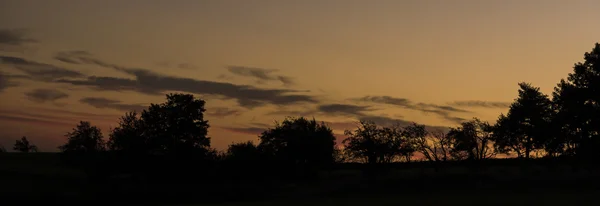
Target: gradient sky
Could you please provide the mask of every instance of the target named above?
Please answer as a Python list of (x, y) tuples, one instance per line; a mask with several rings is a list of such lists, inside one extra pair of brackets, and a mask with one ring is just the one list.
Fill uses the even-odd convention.
[(415, 121), (435, 128), (456, 126), (459, 121), (476, 117), (493, 122), (517, 95), (518, 82), (528, 81), (549, 94), (558, 81), (567, 75), (600, 38), (600, 0), (424, 0), (420, 1), (398, 0), (314, 0), (292, 1), (260, 0), (249, 1), (168, 0), (0, 0), (0, 143), (10, 150), (16, 138), (25, 135), (43, 151), (55, 151), (57, 146), (65, 141), (64, 135), (81, 120), (89, 121), (103, 129), (106, 138), (110, 128), (124, 112), (164, 101), (164, 93), (177, 91), (196, 94), (207, 101), (207, 118), (211, 125), (210, 134), (214, 148), (223, 149), (232, 142), (255, 140), (260, 131), (288, 115), (307, 115), (325, 121), (339, 134), (352, 127), (358, 119), (373, 120), (379, 123)]

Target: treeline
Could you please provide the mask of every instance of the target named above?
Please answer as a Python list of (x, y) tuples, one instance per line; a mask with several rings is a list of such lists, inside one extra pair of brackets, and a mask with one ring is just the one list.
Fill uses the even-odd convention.
[[(419, 159), (435, 162), (467, 160), (474, 162), (495, 157), (499, 154), (513, 155), (520, 158), (547, 157), (568, 157), (586, 161), (600, 159), (600, 44), (595, 44), (593, 50), (585, 54), (583, 62), (576, 63), (572, 72), (555, 87), (551, 96), (542, 93), (539, 88), (527, 83), (519, 83), (518, 96), (511, 105), (508, 112), (500, 115), (496, 122), (491, 123), (475, 118), (447, 131), (427, 131), (424, 125), (414, 123), (410, 125), (377, 125), (372, 122), (360, 122), (355, 129), (346, 131), (347, 138), (338, 146), (332, 129), (322, 122), (302, 117), (297, 118), (289, 117), (260, 134), (258, 143), (248, 142), (231, 144), (226, 151), (220, 152), (210, 147), (210, 139), (207, 135), (209, 126), (208, 121), (204, 119), (205, 101), (188, 94), (168, 94), (164, 103), (151, 105), (140, 113), (130, 112), (121, 117), (117, 127), (111, 130), (106, 141), (100, 130), (88, 122), (82, 122), (66, 135), (67, 141), (60, 149), (66, 162), (70, 165), (81, 166), (96, 174), (127, 173), (138, 174), (169, 175), (174, 178), (209, 170), (205, 168), (229, 168), (216, 173), (239, 173), (250, 174), (258, 168), (268, 168), (271, 175), (311, 176), (340, 162), (358, 162), (374, 165), (401, 161), (410, 162)], [(26, 151), (35, 150), (25, 138), (15, 144), (15, 150)], [(118, 172), (103, 170), (103, 163), (108, 168), (117, 168)], [(268, 170), (260, 170), (262, 175)]]

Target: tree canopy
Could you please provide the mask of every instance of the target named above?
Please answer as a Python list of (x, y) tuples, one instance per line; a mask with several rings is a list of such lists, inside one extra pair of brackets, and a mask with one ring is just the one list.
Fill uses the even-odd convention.
[(120, 119), (119, 124), (111, 133), (108, 146), (113, 150), (130, 153), (140, 153), (157, 155), (170, 154), (208, 153), (210, 145), (210, 139), (207, 135), (209, 126), (208, 121), (204, 120), (205, 104), (204, 100), (197, 98), (190, 94), (177, 94), (166, 94), (166, 102), (159, 104), (152, 104), (138, 116), (136, 112), (127, 113)]
[(403, 128), (397, 125), (389, 127), (379, 127), (374, 122), (364, 121), (360, 121), (360, 123), (355, 130), (346, 130), (345, 134), (349, 137), (342, 142), (345, 144), (345, 148), (353, 158), (362, 160), (370, 164), (383, 163), (389, 163), (403, 156), (406, 161), (410, 161), (415, 151), (414, 143), (414, 139), (423, 137), (427, 134), (423, 127), (425, 126), (415, 124)]
[(527, 83), (519, 83), (518, 97), (511, 105), (507, 115), (500, 115), (496, 123), (494, 130), (494, 138), (498, 152), (507, 153), (514, 152), (520, 157), (529, 158), (532, 151), (539, 149), (543, 149), (547, 145), (549, 133), (549, 126), (553, 114), (552, 107), (552, 103), (548, 96), (540, 92), (539, 88)]
[(92, 126), (90, 122), (85, 121), (81, 121), (73, 130), (65, 135), (68, 138), (66, 143), (58, 148), (63, 152), (72, 153), (81, 153), (98, 152), (106, 150), (101, 130), (95, 126)]
[(274, 128), (269, 129), (263, 132), (260, 136), (260, 142), (258, 147), (262, 152), (273, 157), (278, 161), (289, 164), (309, 166), (321, 166), (333, 163), (334, 157), (335, 137), (331, 129), (322, 122), (320, 123), (314, 119), (310, 120), (303, 117), (297, 118), (288, 117), (282, 123), (276, 123)]
[(448, 133), (448, 137), (452, 139), (454, 146), (451, 151), (453, 158), (458, 159), (481, 160), (490, 158), (495, 155), (495, 151), (493, 147), (493, 138), (492, 134), (493, 127), (489, 123), (474, 117), (472, 120), (461, 123), (460, 127), (452, 128)]
[(553, 145), (557, 151), (567, 155), (590, 156), (600, 156), (600, 150), (596, 149), (600, 146), (600, 59), (600, 44), (596, 43), (592, 51), (584, 53), (584, 61), (575, 64), (573, 68), (573, 72), (568, 74), (567, 80), (562, 79), (553, 92), (553, 100), (557, 113), (553, 120), (554, 124), (559, 130)]

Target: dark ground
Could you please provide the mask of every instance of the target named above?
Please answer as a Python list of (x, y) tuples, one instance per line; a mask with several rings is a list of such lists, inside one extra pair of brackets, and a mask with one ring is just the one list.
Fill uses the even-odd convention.
[(29, 154), (9, 153), (0, 155), (0, 196), (5, 205), (21, 205), (28, 202), (73, 204), (78, 205), (106, 204), (111, 205), (121, 204), (162, 205), (253, 205), (498, 205), (600, 205), (600, 177), (597, 169), (576, 164), (571, 161), (549, 162), (545, 160), (526, 161), (506, 160), (491, 160), (477, 168), (467, 165), (455, 163), (440, 166), (436, 172), (428, 163), (398, 164), (391, 166), (387, 173), (380, 173), (373, 178), (366, 178), (359, 169), (360, 165), (345, 164), (329, 172), (321, 172), (319, 181), (299, 181), (295, 183), (264, 180), (253, 180), (249, 176), (244, 183), (225, 180), (192, 185), (160, 184), (147, 183), (141, 186), (114, 178), (105, 181), (90, 183), (82, 171), (61, 166), (58, 154), (50, 153), (33, 153)]

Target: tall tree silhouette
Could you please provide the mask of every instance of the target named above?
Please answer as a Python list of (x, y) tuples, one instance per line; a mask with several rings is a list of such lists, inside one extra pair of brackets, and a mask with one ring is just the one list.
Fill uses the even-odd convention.
[(566, 155), (589, 156), (600, 156), (600, 125), (600, 44), (596, 43), (591, 52), (586, 52), (584, 56), (584, 62), (576, 63), (573, 68), (573, 72), (569, 74), (566, 80), (562, 79), (553, 92), (553, 101), (556, 107), (557, 115), (555, 116), (553, 125), (560, 130), (555, 137), (554, 143), (551, 145)]
[(5, 153), (6, 152), (6, 148), (2, 145), (0, 145), (0, 153)]
[(458, 128), (452, 128), (448, 133), (448, 137), (452, 139), (454, 146), (451, 151), (453, 158), (458, 159), (466, 158), (472, 160), (479, 160), (491, 158), (495, 155), (495, 151), (493, 148), (493, 138), (492, 134), (493, 127), (489, 123), (482, 121), (477, 118), (473, 118), (472, 120), (462, 123)]
[(100, 129), (95, 126), (91, 126), (90, 122), (85, 121), (81, 121), (73, 130), (65, 135), (68, 139), (66, 143), (58, 148), (63, 152), (68, 153), (90, 153), (104, 151), (105, 149), (105, 145), (102, 133)]
[(519, 84), (518, 97), (511, 105), (507, 115), (500, 115), (494, 127), (494, 138), (496, 146), (499, 152), (506, 153), (514, 152), (520, 157), (529, 158), (532, 151), (536, 149), (543, 149), (548, 141), (549, 132), (549, 126), (552, 116), (552, 103), (548, 96), (539, 91), (539, 88), (523, 82)]
[(36, 152), (38, 151), (37, 146), (36, 146), (29, 142), (29, 141), (24, 135), (20, 140), (16, 140), (16, 142), (14, 145), (13, 150), (26, 153), (31, 152)]
[[(210, 139), (207, 135), (209, 126), (208, 121), (204, 120), (205, 104), (204, 100), (196, 98), (190, 94), (181, 94), (178, 93), (166, 95), (167, 101), (160, 104), (152, 104), (148, 109), (143, 111), (141, 115), (141, 128), (143, 128), (143, 133), (135, 133), (129, 138), (139, 138), (141, 139), (129, 142), (135, 145), (144, 141), (149, 152), (153, 154), (188, 154), (192, 153), (199, 154), (206, 154), (210, 146)], [(131, 127), (136, 126), (135, 119), (131, 116), (125, 118), (132, 118), (131, 122), (125, 122), (132, 124)], [(144, 135), (140, 138), (135, 136), (139, 134)], [(118, 146), (118, 142), (113, 142), (114, 146)], [(123, 146), (124, 149), (129, 146)]]
[(335, 136), (330, 128), (323, 123), (318, 123), (315, 119), (309, 120), (303, 117), (295, 118), (290, 117), (280, 123), (276, 123), (275, 127), (264, 131), (260, 136), (259, 149), (267, 154), (272, 155), (276, 160), (288, 165), (294, 165), (308, 169), (312, 169), (317, 167), (326, 166), (334, 162), (334, 158)]
[(390, 163), (397, 157), (404, 154), (407, 154), (409, 150), (403, 151), (402, 148), (403, 144), (402, 131), (400, 127), (389, 127), (379, 128), (375, 123), (367, 121), (361, 121), (359, 126), (354, 131), (346, 130), (345, 134), (349, 137), (342, 142), (345, 144), (345, 149), (353, 158), (362, 159), (369, 164), (384, 163)]

